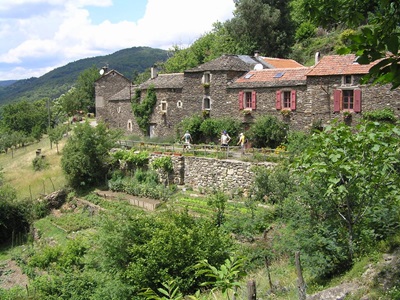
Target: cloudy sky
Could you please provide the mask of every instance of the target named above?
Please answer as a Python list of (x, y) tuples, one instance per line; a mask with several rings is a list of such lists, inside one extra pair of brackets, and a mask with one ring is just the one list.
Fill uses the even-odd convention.
[(56, 68), (80, 59), (114, 53), (119, 50), (137, 46), (148, 46), (154, 48), (168, 49), (175, 45), (186, 47), (192, 43), (203, 34), (210, 31), (214, 22), (219, 21), (223, 22), (233, 16), (234, 4), (233, 0), (55, 0), (0, 0), (0, 80), (21, 79), (40, 76)]

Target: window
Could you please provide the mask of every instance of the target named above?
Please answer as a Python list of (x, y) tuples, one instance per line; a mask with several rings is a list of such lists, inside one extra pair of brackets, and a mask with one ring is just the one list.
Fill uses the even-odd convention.
[(210, 110), (211, 108), (211, 102), (210, 98), (206, 97), (204, 98), (203, 99), (203, 110)]
[(334, 112), (339, 112), (345, 110), (345, 111), (349, 111), (360, 112), (361, 110), (361, 90), (359, 89), (338, 89), (334, 91)]
[(167, 102), (165, 101), (161, 101), (160, 108), (162, 112), (166, 112), (167, 110)]
[(353, 90), (343, 90), (343, 109), (346, 110), (352, 110), (353, 108)]
[(254, 91), (240, 91), (239, 94), (239, 108), (240, 110), (247, 109), (255, 110), (256, 108), (256, 92)]
[(353, 76), (351, 75), (344, 75), (346, 76), (342, 76), (342, 85), (352, 85), (353, 83)]
[(278, 110), (282, 109), (289, 110), (295, 110), (296, 108), (296, 90), (283, 90), (285, 91), (278, 90), (276, 93), (276, 109)]
[(203, 74), (202, 81), (203, 84), (210, 84), (211, 80), (211, 74), (208, 72), (207, 72)]

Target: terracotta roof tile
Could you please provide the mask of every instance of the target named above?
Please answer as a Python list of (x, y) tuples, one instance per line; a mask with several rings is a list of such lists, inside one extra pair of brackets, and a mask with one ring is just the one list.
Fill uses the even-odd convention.
[(305, 67), (296, 61), (291, 59), (274, 58), (268, 57), (267, 57), (262, 57), (263, 60), (268, 64), (274, 67), (275, 68), (300, 68)]
[(334, 55), (326, 56), (322, 57), (320, 61), (315, 65), (307, 75), (308, 76), (317, 76), (340, 75), (365, 74), (366, 74), (370, 71), (368, 70), (378, 62), (376, 62), (366, 65), (362, 65), (355, 62), (356, 57), (353, 53), (348, 55)]

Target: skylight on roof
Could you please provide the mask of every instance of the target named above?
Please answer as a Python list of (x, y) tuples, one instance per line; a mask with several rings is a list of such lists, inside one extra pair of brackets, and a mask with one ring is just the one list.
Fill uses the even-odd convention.
[(254, 74), (246, 74), (244, 78), (247, 79), (251, 78), (253, 75)]
[(277, 72), (279, 73), (275, 74), (273, 78), (280, 78), (286, 73), (284, 72)]

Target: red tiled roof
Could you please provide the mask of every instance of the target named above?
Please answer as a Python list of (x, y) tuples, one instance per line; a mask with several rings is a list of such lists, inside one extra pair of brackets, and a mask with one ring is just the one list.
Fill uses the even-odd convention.
[(303, 67), (301, 68), (287, 68), (273, 69), (253, 70), (247, 73), (243, 76), (236, 80), (236, 83), (263, 82), (267, 82), (290, 81), (306, 81), (306, 74), (311, 68)]
[(377, 62), (365, 65), (361, 65), (356, 62), (355, 63), (356, 57), (353, 53), (348, 55), (337, 55), (323, 56), (319, 62), (315, 65), (307, 75), (308, 76), (316, 76), (339, 75), (366, 74), (368, 73), (370, 68), (376, 64)]
[(263, 60), (267, 63), (271, 65), (275, 68), (300, 68), (305, 67), (296, 61), (291, 59), (274, 58), (268, 57), (267, 57), (262, 57)]

